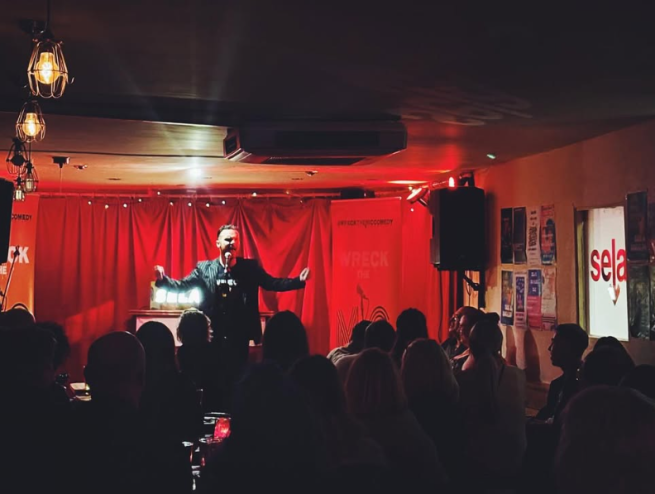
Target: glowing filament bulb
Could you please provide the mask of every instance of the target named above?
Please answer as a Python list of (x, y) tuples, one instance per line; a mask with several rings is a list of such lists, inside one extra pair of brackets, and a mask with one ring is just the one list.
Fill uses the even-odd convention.
[(26, 114), (24, 122), (22, 124), (22, 129), (25, 134), (30, 137), (35, 137), (40, 133), (42, 129), (42, 125), (39, 121), (38, 117), (36, 113), (31, 112)]
[(39, 60), (36, 65), (35, 76), (37, 80), (43, 84), (51, 85), (61, 74), (59, 67), (55, 60), (53, 52), (41, 52), (39, 58)]

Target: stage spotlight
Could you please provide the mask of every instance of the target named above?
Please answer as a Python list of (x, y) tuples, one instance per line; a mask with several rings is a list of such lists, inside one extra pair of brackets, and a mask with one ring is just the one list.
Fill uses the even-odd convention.
[(426, 207), (428, 206), (427, 202), (424, 197), (428, 194), (429, 190), (427, 186), (422, 186), (424, 187), (416, 188), (411, 191), (406, 200), (412, 204), (418, 202)]

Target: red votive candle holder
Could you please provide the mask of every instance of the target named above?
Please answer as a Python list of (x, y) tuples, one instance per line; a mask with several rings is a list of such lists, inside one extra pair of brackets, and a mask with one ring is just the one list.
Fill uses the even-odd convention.
[(213, 436), (214, 440), (218, 441), (222, 441), (228, 437), (229, 437), (231, 431), (230, 426), (230, 417), (219, 417), (216, 422)]

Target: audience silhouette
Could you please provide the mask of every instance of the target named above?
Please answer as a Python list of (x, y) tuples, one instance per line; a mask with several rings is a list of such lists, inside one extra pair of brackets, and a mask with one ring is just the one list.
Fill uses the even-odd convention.
[[(583, 361), (590, 338), (576, 323), (556, 326), (550, 350), (552, 364), (562, 369), (562, 375), (551, 383), (546, 404), (533, 420), (525, 421), (526, 374), (502, 358), (503, 335), (497, 314), (462, 306), (452, 317), (449, 338), (443, 345), (429, 339), (425, 316), (416, 309), (405, 309), (396, 320), (397, 333), (388, 321), (360, 321), (353, 329), (349, 345), (332, 350), (328, 357), (310, 354), (306, 329), (296, 315), (286, 310), (269, 319), (263, 339), (263, 363), (253, 363), (238, 376), (228, 374), (216, 349), (206, 315), (196, 310), (186, 311), (180, 319), (177, 334), (182, 346), (176, 350), (173, 334), (161, 322), (143, 324), (135, 334), (121, 331), (109, 332), (91, 344), (84, 373), (91, 399), (72, 398), (66, 375), (70, 344), (62, 325), (36, 321), (23, 307), (0, 313), (0, 376), (4, 398), (0, 413), (0, 452), (3, 458), (0, 480), (3, 492), (186, 493), (194, 488), (201, 492), (419, 492), (608, 493), (651, 493), (650, 463), (655, 451), (655, 366), (635, 365), (624, 345), (614, 338), (601, 338)], [(209, 418), (229, 412), (230, 433), (214, 437), (203, 425), (203, 408)]]

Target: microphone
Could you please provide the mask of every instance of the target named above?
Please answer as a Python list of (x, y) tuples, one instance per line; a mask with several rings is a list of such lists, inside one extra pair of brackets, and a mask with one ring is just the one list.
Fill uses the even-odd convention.
[(230, 267), (230, 262), (232, 257), (232, 253), (231, 251), (227, 251), (224, 255), (226, 267), (226, 271), (229, 271)]
[(358, 284), (356, 288), (357, 294), (360, 296), (362, 300), (369, 300), (367, 296), (365, 294), (360, 284)]

